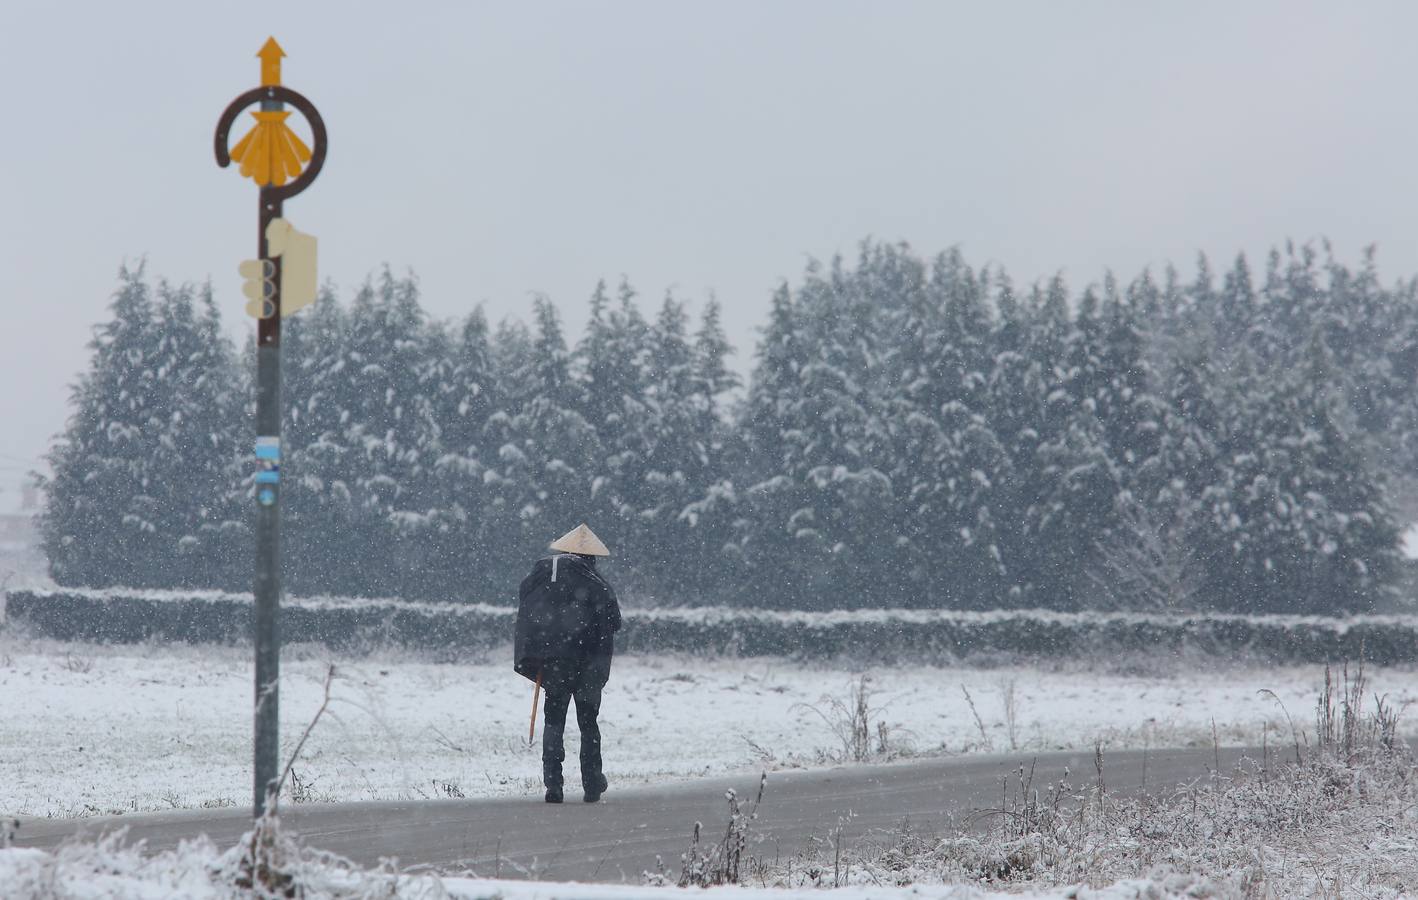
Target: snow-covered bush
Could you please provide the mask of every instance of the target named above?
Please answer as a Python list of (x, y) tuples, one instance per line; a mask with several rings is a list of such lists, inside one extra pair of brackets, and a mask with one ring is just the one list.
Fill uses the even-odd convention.
[[(51, 851), (27, 848), (0, 849), (0, 885), (7, 900), (47, 900), (54, 897), (179, 898), (186, 900), (246, 900), (297, 895), (253, 890), (247, 877), (250, 834), (226, 852), (219, 851), (206, 836), (183, 842), (176, 850), (145, 854), (141, 845), (129, 845), (120, 831), (91, 842), (77, 841), (65, 843)], [(444, 900), (450, 896), (438, 878), (401, 875), (389, 865), (365, 870), (335, 855), (301, 847), (283, 837), (281, 858), (285, 873), (306, 900)]]
[[(1406, 616), (1315, 617), (1206, 614), (1062, 613), (1038, 610), (978, 612), (950, 610), (860, 610), (811, 613), (700, 607), (667, 609), (628, 609), (616, 645), (621, 651), (849, 659), (863, 662), (1111, 658), (1131, 652), (1152, 655), (1212, 655), (1281, 663), (1315, 663), (1362, 658), (1377, 666), (1418, 662), (1418, 618)], [(144, 641), (236, 642), (249, 635), (250, 595), (209, 592), (57, 589), (10, 591), (8, 601), (9, 627), (24, 627), (39, 638), (120, 643)], [(281, 609), (281, 631), (287, 643), (320, 643), (343, 650), (393, 645), (438, 652), (485, 650), (510, 642), (515, 612), (512, 607), (342, 598), (286, 598)]]

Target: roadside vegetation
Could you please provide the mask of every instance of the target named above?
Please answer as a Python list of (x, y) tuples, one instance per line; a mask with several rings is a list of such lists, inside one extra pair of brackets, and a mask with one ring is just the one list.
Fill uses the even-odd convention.
[(1412, 749), (1399, 735), (1400, 709), (1373, 692), (1362, 666), (1353, 672), (1346, 666), (1336, 674), (1327, 668), (1311, 729), (1293, 725), (1288, 746), (1228, 773), (1215, 771), (1201, 781), (1142, 796), (1120, 796), (1109, 789), (1107, 755), (1098, 749), (1093, 772), (1049, 774), (1023, 766), (1002, 784), (1002, 804), (961, 821), (953, 832), (923, 833), (905, 821), (895, 830), (843, 848), (839, 828), (793, 860), (751, 866), (753, 882), (786, 887), (865, 885), (885, 886), (971, 884), (998, 888), (1099, 886), (1144, 877), (1189, 896), (1226, 898), (1399, 897), (1418, 889), (1418, 860), (1411, 851), (1418, 842), (1418, 793)]

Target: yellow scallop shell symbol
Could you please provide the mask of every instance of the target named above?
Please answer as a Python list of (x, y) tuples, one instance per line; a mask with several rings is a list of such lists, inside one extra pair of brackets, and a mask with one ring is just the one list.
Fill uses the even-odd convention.
[[(285, 124), (290, 112), (264, 109), (251, 114), (256, 120), (255, 127), (229, 152), (230, 159), (240, 164), (240, 175), (251, 178), (260, 186), (281, 186), (298, 177), (312, 156), (311, 149)], [(281, 59), (286, 55), (275, 39), (271, 36), (256, 55), (261, 61), (261, 82), (263, 86), (279, 85), (281, 81)]]
[(297, 177), (311, 158), (311, 150), (291, 129), (285, 122), (291, 113), (284, 111), (255, 111), (250, 114), (256, 119), (256, 124), (229, 153), (232, 161), (239, 163), (241, 176), (252, 178), (260, 186), (280, 186)]

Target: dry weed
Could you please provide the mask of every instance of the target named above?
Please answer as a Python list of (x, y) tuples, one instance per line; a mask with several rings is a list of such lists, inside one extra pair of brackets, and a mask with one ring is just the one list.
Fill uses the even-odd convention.
[[(1095, 749), (1094, 770), (1085, 783), (1074, 784), (1067, 769), (1055, 780), (1042, 780), (1032, 767), (1020, 767), (1001, 784), (1001, 805), (981, 812), (954, 832), (927, 837), (905, 823), (895, 832), (863, 840), (849, 855), (855, 883), (886, 885), (979, 883), (1049, 887), (1085, 884), (1098, 887), (1129, 878), (1172, 879), (1186, 896), (1269, 898), (1351, 896), (1398, 897), (1418, 889), (1418, 859), (1410, 852), (1418, 842), (1418, 786), (1411, 752), (1397, 731), (1401, 710), (1371, 691), (1361, 668), (1328, 671), (1317, 704), (1314, 747), (1301, 731), (1295, 735), (1297, 763), (1250, 765), (1159, 793), (1123, 796), (1110, 791), (1102, 748)], [(829, 871), (835, 861), (824, 848), (773, 870), (770, 882), (788, 887), (822, 884), (811, 873)]]
[(804, 703), (794, 704), (793, 709), (806, 709), (821, 718), (841, 744), (841, 761), (863, 762), (875, 758), (886, 758), (908, 751), (897, 730), (893, 730), (881, 716), (889, 704), (876, 703), (877, 691), (872, 687), (870, 675), (861, 675), (850, 681), (847, 701), (825, 694), (817, 704)]
[[(767, 776), (766, 772), (761, 775), (757, 796), (746, 809), (732, 789), (725, 794), (730, 814), (723, 838), (712, 844), (705, 844), (702, 822), (694, 824), (690, 846), (682, 857), (683, 867), (677, 883), (680, 887), (693, 886), (705, 887), (724, 884), (738, 884), (746, 871), (745, 865), (750, 862), (745, 856), (749, 840), (752, 823), (756, 820), (766, 786)], [(651, 880), (665, 880), (663, 874)]]

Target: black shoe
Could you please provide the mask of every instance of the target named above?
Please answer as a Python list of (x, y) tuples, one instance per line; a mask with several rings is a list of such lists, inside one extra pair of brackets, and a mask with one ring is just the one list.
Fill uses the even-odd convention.
[(559, 804), (563, 802), (563, 790), (559, 787), (550, 787), (546, 789), (545, 802)]
[(583, 799), (585, 803), (591, 803), (598, 802), (601, 796), (608, 789), (608, 780), (603, 774), (599, 778), (599, 789), (594, 791), (588, 788), (585, 791)]

